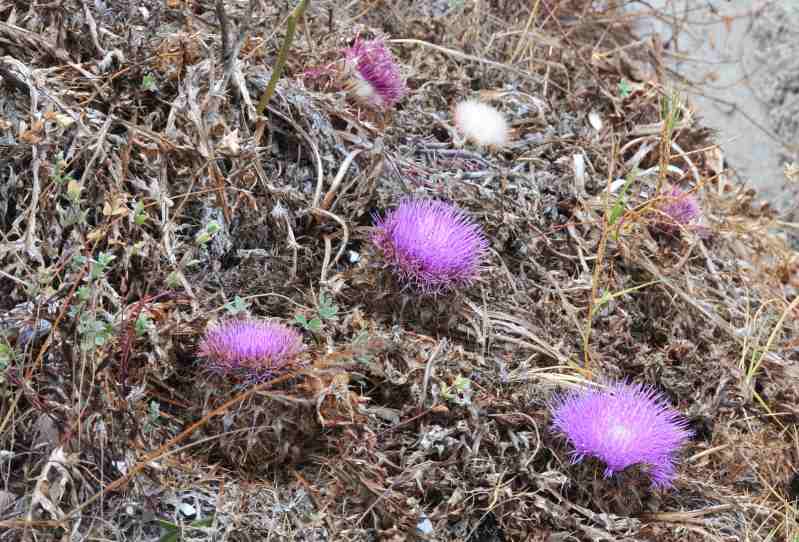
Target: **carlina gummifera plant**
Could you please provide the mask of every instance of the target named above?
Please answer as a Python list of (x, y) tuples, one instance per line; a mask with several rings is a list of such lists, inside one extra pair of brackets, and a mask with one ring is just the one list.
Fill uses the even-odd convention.
[(255, 383), (263, 381), (298, 365), (298, 358), (305, 348), (301, 335), (297, 330), (276, 322), (247, 319), (232, 319), (218, 323), (209, 330), (200, 344), (198, 354), (206, 360), (206, 365), (211, 372), (224, 376), (234, 377), (248, 383)]
[(372, 241), (382, 253), (386, 266), (390, 268), (403, 286), (414, 290), (419, 293), (436, 295), (467, 286), (477, 278), (489, 244), (480, 226), (458, 207), (443, 201), (428, 199), (405, 199), (397, 207), (381, 218), (376, 216)]
[(665, 190), (663, 195), (659, 199), (657, 209), (661, 215), (658, 225), (661, 230), (668, 232), (675, 233), (682, 228), (690, 226), (697, 222), (701, 215), (701, 208), (696, 198), (691, 192), (687, 192), (676, 186), (670, 186)]
[(385, 40), (381, 38), (366, 41), (357, 36), (352, 46), (345, 51), (346, 67), (346, 72), (351, 78), (349, 85), (350, 90), (359, 101), (379, 109), (390, 109), (407, 94), (407, 86), (393, 55), (386, 45)]
[(603, 389), (592, 388), (585, 390), (570, 392), (556, 397), (551, 404), (554, 428), (567, 438), (573, 447), (571, 458), (573, 463), (577, 463), (589, 456), (598, 458), (605, 463), (604, 477), (609, 477), (633, 465), (640, 464), (647, 468), (653, 487), (664, 488), (671, 486), (676, 473), (675, 456), (681, 447), (692, 435), (686, 419), (669, 405), (662, 395), (649, 386), (622, 381), (611, 384)]

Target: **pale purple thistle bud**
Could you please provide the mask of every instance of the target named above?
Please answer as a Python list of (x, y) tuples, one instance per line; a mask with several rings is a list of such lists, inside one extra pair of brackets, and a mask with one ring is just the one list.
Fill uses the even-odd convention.
[(358, 37), (351, 48), (345, 49), (348, 70), (354, 77), (352, 88), (354, 94), (358, 99), (378, 108), (386, 109), (394, 106), (407, 92), (407, 87), (393, 56), (382, 39), (368, 40), (362, 40)]
[(375, 217), (375, 229), (371, 239), (382, 252), (385, 262), (394, 272), (402, 284), (424, 294), (439, 294), (455, 288), (468, 286), (479, 274), (480, 266), (489, 245), (480, 226), (472, 221), (459, 207), (437, 200), (406, 200), (383, 218)]
[(254, 320), (229, 320), (218, 324), (207, 332), (199, 347), (199, 356), (206, 358), (208, 369), (218, 374), (241, 378), (250, 382), (262, 381), (294, 365), (297, 357), (304, 349), (302, 337), (298, 331), (278, 323)]
[(650, 386), (620, 382), (611, 385), (606, 389), (594, 389), (572, 392), (556, 397), (552, 404), (554, 427), (568, 438), (573, 446), (572, 463), (578, 463), (588, 456), (599, 458), (606, 464), (604, 475), (608, 477), (633, 465), (640, 464), (647, 467), (653, 487), (671, 487), (675, 474), (675, 455), (679, 449), (692, 435), (686, 419), (668, 405), (667, 401)]
[(664, 229), (669, 231), (674, 230), (691, 225), (701, 216), (701, 208), (695, 196), (689, 192), (684, 191), (678, 187), (672, 185), (671, 189), (666, 191), (658, 206), (659, 211), (665, 215), (660, 225)]

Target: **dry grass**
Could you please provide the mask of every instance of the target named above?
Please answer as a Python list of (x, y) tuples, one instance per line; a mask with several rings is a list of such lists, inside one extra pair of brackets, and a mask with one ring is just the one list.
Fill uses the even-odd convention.
[[(750, 540), (794, 540), (799, 534), (790, 483), (799, 451), (797, 432), (796, 257), (777, 230), (777, 218), (751, 206), (753, 191), (730, 182), (709, 136), (659, 78), (663, 59), (631, 33), (629, 19), (581, 0), (311, 3), (265, 117), (254, 114), (283, 36), (290, 5), (261, 2), (154, 2), (73, 3), (66, 9), (0, 0), (0, 295), (3, 371), (0, 375), (0, 540), (424, 540), (416, 526), (430, 525), (428, 540)], [(569, 465), (567, 445), (550, 433), (547, 402), (554, 390), (609, 376), (651, 383), (691, 418), (697, 436), (686, 449), (674, 490), (654, 493), (636, 468), (606, 481), (597, 462)], [(367, 241), (372, 214), (410, 193), (447, 198), (470, 210), (492, 239), (490, 268), (476, 286), (451, 298), (417, 302), (396, 292)], [(309, 357), (298, 371), (244, 391), (207, 374), (196, 364), (195, 345), (209, 322), (233, 313), (291, 320), (319, 313), (323, 292), (339, 311), (308, 337)], [(413, 90), (396, 111), (383, 117), (358, 109), (327, 70), (358, 32), (389, 32)], [(496, 153), (457, 145), (448, 111), (456, 100), (478, 94), (503, 110), (514, 125), (514, 143)], [(669, 237), (656, 232), (658, 187), (667, 181), (692, 186), (706, 211), (703, 225)], [(622, 200), (617, 179), (635, 179)]]

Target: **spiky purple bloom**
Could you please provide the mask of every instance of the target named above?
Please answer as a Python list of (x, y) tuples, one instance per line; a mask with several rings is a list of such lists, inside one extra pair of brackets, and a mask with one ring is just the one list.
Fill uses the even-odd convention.
[(592, 389), (567, 393), (556, 398), (552, 405), (554, 427), (568, 438), (573, 446), (572, 463), (578, 463), (588, 456), (598, 457), (606, 464), (605, 478), (621, 471), (632, 465), (639, 464), (646, 465), (654, 487), (670, 487), (675, 476), (675, 455), (679, 449), (692, 435), (686, 419), (668, 405), (667, 401), (650, 386), (619, 382), (604, 389)]
[(395, 105), (407, 92), (407, 87), (393, 56), (382, 39), (364, 40), (358, 37), (352, 46), (345, 51), (348, 71), (353, 75), (354, 79), (352, 89), (356, 97), (378, 108), (389, 108)]
[(387, 264), (403, 284), (425, 294), (437, 294), (470, 284), (479, 274), (480, 266), (489, 245), (480, 226), (472, 221), (460, 208), (442, 201), (421, 199), (417, 200), (408, 199), (401, 202), (399, 206), (382, 218), (375, 217), (375, 229), (371, 240), (381, 250)]
[(668, 231), (674, 231), (692, 224), (701, 216), (701, 208), (696, 198), (692, 193), (684, 191), (676, 186), (671, 186), (662, 197), (658, 207), (659, 211), (664, 215), (660, 225), (664, 229)]
[(237, 377), (252, 382), (261, 381), (291, 366), (304, 348), (301, 334), (296, 330), (275, 322), (242, 319), (224, 321), (209, 330), (200, 345), (198, 354), (205, 359), (210, 370), (219, 374)]

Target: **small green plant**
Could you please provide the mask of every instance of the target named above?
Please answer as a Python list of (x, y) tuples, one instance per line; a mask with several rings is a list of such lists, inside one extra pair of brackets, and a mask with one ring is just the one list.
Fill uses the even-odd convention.
[(100, 318), (93, 318), (87, 315), (82, 315), (78, 325), (78, 332), (81, 338), (80, 345), (81, 349), (85, 351), (90, 351), (98, 347), (105, 345), (113, 336), (114, 329), (112, 324)]
[(622, 98), (626, 98), (631, 94), (633, 89), (629, 81), (625, 79), (621, 79), (618, 85), (619, 96)]
[(138, 316), (135, 322), (135, 332), (137, 337), (141, 337), (147, 334), (148, 331), (154, 328), (154, 324), (150, 317), (146, 312), (142, 311)]
[(225, 304), (224, 307), (225, 311), (231, 316), (235, 317), (247, 312), (249, 308), (249, 303), (238, 295), (236, 295), (233, 300)]
[(137, 226), (141, 226), (145, 224), (148, 217), (145, 211), (145, 207), (143, 201), (137, 200), (134, 205), (134, 212), (133, 216), (134, 222)]
[(338, 312), (338, 306), (334, 304), (332, 300), (326, 296), (324, 292), (321, 292), (319, 298), (319, 316), (324, 320), (332, 320), (337, 316)]
[(104, 276), (107, 271), (110, 264), (117, 257), (112, 254), (105, 252), (101, 252), (96, 259), (93, 259), (91, 263), (90, 274), (90, 280), (93, 281), (97, 280)]
[(68, 183), (70, 181), (74, 181), (74, 179), (69, 173), (65, 173), (65, 169), (67, 165), (67, 161), (64, 159), (63, 152), (59, 152), (56, 156), (56, 160), (53, 166), (52, 171), (50, 176), (51, 180), (61, 185)]
[(173, 271), (168, 274), (166, 278), (166, 282), (167, 286), (171, 289), (176, 289), (182, 286), (181, 276), (178, 271)]
[(151, 92), (155, 92), (157, 89), (157, 82), (155, 78), (152, 74), (145, 74), (142, 78), (141, 84), (141, 88), (146, 91)]
[(202, 231), (198, 233), (195, 239), (195, 243), (199, 246), (202, 246), (208, 243), (221, 229), (221, 225), (217, 221), (211, 220)]
[(98, 304), (97, 298), (102, 290), (98, 283), (104, 278), (116, 256), (109, 252), (100, 252), (96, 258), (88, 258), (82, 255), (75, 255), (70, 262), (72, 272), (77, 273), (81, 272), (88, 264), (89, 272), (84, 278), (84, 283), (75, 290), (75, 296), (67, 314), (78, 322), (77, 329), (80, 338), (79, 345), (82, 351), (89, 352), (108, 343), (114, 334), (114, 326), (106, 317), (98, 315), (96, 308)]
[(334, 304), (332, 299), (327, 296), (324, 292), (320, 292), (317, 315), (308, 320), (306, 316), (302, 314), (295, 316), (295, 322), (304, 329), (315, 333), (321, 331), (324, 321), (334, 320), (338, 313), (338, 306)]
[(78, 206), (82, 203), (81, 196), (83, 187), (80, 183), (74, 180), (70, 180), (67, 184), (67, 197), (70, 203), (74, 206)]
[(460, 406), (470, 405), (473, 393), (471, 380), (461, 375), (458, 375), (452, 385), (445, 387), (441, 390), (441, 394), (444, 399), (452, 402)]

